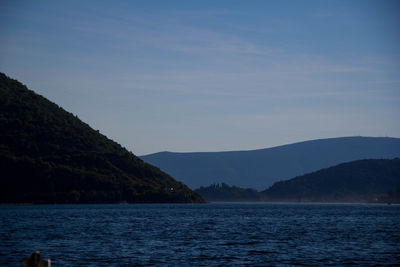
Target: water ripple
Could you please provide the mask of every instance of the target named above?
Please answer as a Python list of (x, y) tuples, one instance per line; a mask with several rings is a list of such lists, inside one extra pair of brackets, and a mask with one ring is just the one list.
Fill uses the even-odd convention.
[(106, 266), (110, 265), (125, 266), (222, 266), (226, 265), (241, 266), (263, 266), (267, 265), (286, 266), (304, 265), (315, 266), (361, 265), (365, 266), (380, 265), (400, 265), (400, 206), (368, 205), (247, 204), (167, 205), (54, 205), (32, 206), (0, 206), (0, 266), (20, 266), (24, 257), (39, 249), (45, 258), (51, 258), (54, 266)]

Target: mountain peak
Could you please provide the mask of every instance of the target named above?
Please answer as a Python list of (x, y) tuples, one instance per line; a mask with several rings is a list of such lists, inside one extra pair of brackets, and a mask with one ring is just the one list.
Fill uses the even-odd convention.
[(244, 151), (209, 152), (197, 153), (176, 153), (152, 154), (140, 157), (145, 161), (157, 166), (192, 188), (207, 186), (217, 181), (223, 182), (245, 188), (251, 188), (262, 190), (270, 186), (277, 181), (290, 178), (346, 162), (364, 159), (388, 159), (400, 157), (400, 138), (348, 136), (350, 137), (342, 137), (312, 140), (268, 148)]

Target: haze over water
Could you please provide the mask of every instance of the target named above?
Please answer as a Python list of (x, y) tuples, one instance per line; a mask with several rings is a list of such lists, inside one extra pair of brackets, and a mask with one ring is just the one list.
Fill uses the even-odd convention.
[[(400, 137), (400, 2), (395, 0), (299, 1), (223, 1), (208, 0), (198, 1), (159, 0), (145, 1), (47, 1), (2, 0), (0, 4), (0, 72), (24, 83), (29, 88), (77, 116), (92, 127), (138, 156), (162, 151), (193, 152), (261, 149), (300, 141), (343, 136), (383, 136)], [(134, 265), (199, 266), (332, 265), (400, 265), (400, 205), (324, 204), (233, 204), (177, 205), (0, 205), (0, 266), (21, 266), (24, 258), (38, 249), (57, 266), (130, 266)], [(24, 142), (32, 140), (27, 129), (21, 136), (0, 149), (20, 144), (22, 148), (16, 154), (8, 153), (4, 166), (12, 166), (7, 182), (29, 181), (45, 196), (84, 196), (97, 191), (78, 178), (96, 176), (95, 182), (102, 187), (108, 179), (120, 189), (122, 178), (128, 182), (130, 170), (144, 175), (128, 188), (133, 190), (145, 180), (152, 180), (142, 186), (152, 194), (161, 188), (170, 194), (175, 189), (157, 182), (144, 171), (127, 163), (125, 175), (119, 165), (111, 165), (110, 161), (127, 162), (117, 154), (132, 156), (117, 148), (115, 154), (100, 150), (106, 157), (101, 158), (90, 149), (80, 150), (72, 165), (64, 167), (66, 157), (59, 156), (57, 149), (65, 149), (54, 138), (49, 155), (28, 157)], [(53, 192), (41, 191), (41, 183), (22, 172), (37, 161), (37, 175), (54, 182), (65, 172), (64, 181), (75, 183), (74, 188), (63, 187)], [(59, 124), (42, 120), (46, 133), (56, 133), (50, 125), (68, 131), (70, 118)], [(87, 162), (107, 166), (101, 174), (97, 165), (82, 164), (78, 159), (84, 155)], [(17, 105), (7, 109), (21, 115), (30, 110)], [(16, 118), (15, 128), (18, 132), (27, 120)], [(49, 135), (76, 143), (77, 137), (72, 138), (64, 135)], [(32, 151), (46, 151), (32, 143)], [(12, 175), (22, 169), (18, 180)], [(42, 115), (52, 119), (53, 111)], [(59, 176), (55, 163), (62, 167)], [(44, 162), (55, 155), (56, 161)], [(20, 192), (23, 197), (33, 192)], [(75, 136), (83, 137), (78, 129)]]

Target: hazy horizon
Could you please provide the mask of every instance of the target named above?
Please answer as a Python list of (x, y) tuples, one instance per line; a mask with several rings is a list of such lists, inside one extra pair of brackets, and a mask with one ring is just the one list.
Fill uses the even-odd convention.
[(137, 155), (144, 155), (162, 151), (189, 152), (248, 150), (266, 148), (310, 140), (348, 136), (400, 137), (400, 41), (400, 3), (396, 1), (201, 1), (71, 1), (65, 2), (43, 1), (1, 1), (0, 6), (0, 30), (2, 34), (0, 45), (0, 71), (54, 102)]

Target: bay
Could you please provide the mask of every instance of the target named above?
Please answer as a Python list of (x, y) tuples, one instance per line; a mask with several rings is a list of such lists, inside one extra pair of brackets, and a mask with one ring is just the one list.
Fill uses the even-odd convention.
[(22, 266), (23, 258), (40, 249), (44, 258), (50, 258), (53, 266), (221, 266), (291, 266), (295, 265), (320, 266), (358, 265), (369, 266), (378, 264), (387, 265), (400, 265), (400, 205), (336, 204), (237, 203), (211, 203), (209, 204), (136, 204), (114, 205), (32, 205), (0, 206), (0, 266)]

